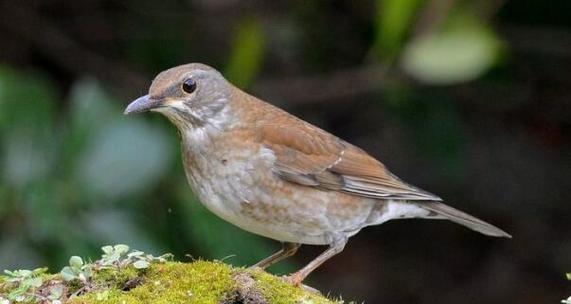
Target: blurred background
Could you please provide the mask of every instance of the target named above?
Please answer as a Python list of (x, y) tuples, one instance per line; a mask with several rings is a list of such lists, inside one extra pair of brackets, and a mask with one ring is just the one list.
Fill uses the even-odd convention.
[[(171, 252), (184, 261), (194, 258), (221, 259), (236, 266), (249, 265), (278, 249), (280, 244), (242, 231), (213, 216), (198, 203), (187, 186), (180, 160), (177, 131), (159, 114), (124, 118), (121, 111), (131, 100), (145, 93), (153, 77), (161, 70), (184, 63), (203, 62), (218, 68), (236, 85), (354, 143), (385, 162), (393, 172), (409, 182), (442, 196), (448, 203), (503, 228), (515, 237), (511, 240), (489, 238), (445, 221), (401, 220), (366, 229), (351, 239), (345, 250), (313, 274), (306, 283), (337, 297), (369, 303), (557, 303), (571, 293), (565, 274), (571, 270), (570, 169), (571, 76), (571, 1), (496, 0), (261, 1), (214, 0), (112, 1), (110, 0), (0, 1), (0, 269), (31, 268), (45, 265), (58, 272), (72, 254), (97, 258), (103, 245), (121, 243), (156, 254)], [(269, 270), (279, 274), (298, 268), (322, 251), (323, 247), (305, 246), (296, 257)]]

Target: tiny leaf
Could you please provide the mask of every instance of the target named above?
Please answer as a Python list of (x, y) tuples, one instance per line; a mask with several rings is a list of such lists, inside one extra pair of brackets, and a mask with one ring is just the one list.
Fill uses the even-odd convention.
[(70, 266), (67, 266), (63, 268), (60, 273), (62, 277), (63, 280), (67, 281), (71, 281), (77, 278), (76, 274), (73, 271)]
[(40, 287), (43, 283), (43, 282), (42, 278), (38, 277), (30, 279), (28, 284), (32, 287), (36, 288)]
[(135, 262), (134, 261), (133, 266), (137, 269), (144, 269), (149, 267), (150, 263), (146, 261), (142, 260), (140, 260)]
[(129, 258), (138, 257), (144, 254), (144, 252), (140, 251), (134, 251), (132, 252), (127, 255)]
[(49, 293), (48, 299), (52, 300), (56, 300), (60, 298), (63, 294), (63, 285), (53, 285), (55, 286), (51, 286), (49, 290), (50, 290), (50, 295)]
[(69, 261), (70, 266), (78, 269), (82, 267), (83, 265), (83, 261), (81, 257), (77, 256), (72, 256)]
[(101, 248), (104, 253), (108, 255), (112, 253), (113, 251), (113, 247), (111, 246), (104, 246)]
[(404, 52), (402, 64), (405, 71), (412, 76), (423, 82), (434, 85), (447, 85), (465, 82), (473, 80), (480, 76), (494, 65), (499, 58), (501, 47), (501, 42), (495, 33), (477, 20), (460, 14), (451, 20), (447, 27), (442, 31), (419, 37), (411, 41)]
[(115, 251), (121, 256), (125, 254), (129, 251), (129, 246), (123, 244), (119, 244), (114, 246)]

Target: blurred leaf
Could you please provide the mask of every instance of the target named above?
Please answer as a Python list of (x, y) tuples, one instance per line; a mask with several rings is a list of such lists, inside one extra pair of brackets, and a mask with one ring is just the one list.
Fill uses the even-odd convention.
[(104, 125), (115, 119), (119, 119), (119, 110), (115, 105), (114, 101), (94, 79), (87, 78), (76, 82), (71, 88), (70, 97), (69, 121), (67, 131), (69, 134), (66, 139), (66, 145), (62, 147), (60, 167), (66, 170), (66, 173), (73, 173), (77, 166), (76, 162), (82, 160), (77, 157), (84, 151), (90, 147), (88, 145), (99, 129)]
[(0, 218), (1, 218), (7, 215), (10, 209), (12, 203), (10, 195), (10, 189), (4, 183), (0, 183)]
[(76, 175), (84, 186), (94, 192), (105, 197), (113, 198), (146, 190), (157, 181), (165, 172), (170, 161), (170, 146), (164, 130), (140, 119), (124, 117), (120, 114), (120, 119), (101, 125), (95, 134), (90, 138), (90, 142), (84, 152), (79, 158)]
[(441, 166), (448, 171), (449, 175), (453, 177), (461, 171), (464, 163), (464, 149), (466, 142), (463, 125), (454, 102), (443, 102), (433, 101), (423, 114), (418, 117), (419, 121), (416, 124), (416, 132), (415, 136), (423, 152), (439, 162)]
[(164, 173), (171, 159), (170, 146), (164, 130), (142, 119), (123, 116), (121, 111), (113, 105), (111, 99), (98, 84), (92, 81), (83, 81), (74, 86), (72, 93), (72, 121), (74, 132), (72, 137), (75, 145), (81, 148), (74, 174), (86, 189), (104, 197), (113, 198), (142, 191), (158, 180)]
[(496, 63), (499, 56), (500, 46), (499, 40), (494, 33), (483, 25), (467, 17), (458, 17), (444, 31), (421, 37), (411, 42), (405, 50), (403, 61), (403, 67), (410, 74), (424, 83), (444, 85), (459, 83), (473, 80), (480, 76)]
[(73, 267), (80, 268), (84, 263), (81, 257), (77, 256), (71, 256), (69, 260), (69, 265)]
[[(142, 227), (136, 224), (132, 217), (129, 213), (110, 208), (99, 211), (92, 211), (83, 215), (80, 219), (90, 237), (94, 242), (99, 244), (112, 243), (128, 243), (134, 248), (140, 249), (146, 252), (159, 252), (163, 249), (158, 247), (156, 243), (146, 236)], [(114, 248), (115, 251), (123, 250), (126, 248)]]
[(379, 56), (384, 59), (391, 59), (397, 52), (400, 48), (418, 8), (422, 1), (418, 0), (377, 0), (379, 12), (377, 16), (376, 25), (376, 31), (377, 35), (374, 48)]
[[(145, 19), (146, 26), (137, 26), (133, 28), (136, 36), (141, 38), (131, 39), (124, 47), (129, 62), (133, 62), (133, 66), (141, 67), (142, 70), (146, 70), (155, 71), (181, 64), (181, 60), (186, 60), (196, 47), (195, 43), (201, 33), (193, 26), (194, 22), (193, 18), (187, 18), (185, 14), (180, 14), (178, 19), (174, 16), (170, 16), (167, 23), (160, 19), (149, 18)], [(156, 9), (149, 8), (151, 11)], [(139, 2), (138, 6), (143, 4)]]
[(265, 44), (265, 39), (263, 35), (263, 31), (259, 22), (253, 19), (249, 19), (239, 24), (235, 34), (232, 49), (226, 69), (225, 74), (228, 80), (238, 87), (243, 88), (251, 84), (252, 80), (259, 70), (263, 59)]
[(2, 163), (4, 169), (3, 176), (8, 183), (15, 187), (20, 188), (30, 183), (46, 176), (49, 172), (53, 162), (52, 155), (48, 149), (53, 148), (47, 138), (43, 137), (32, 130), (28, 130), (16, 129), (6, 135), (4, 142), (4, 147)]
[(137, 269), (144, 269), (149, 267), (150, 265), (150, 263), (146, 261), (140, 260), (139, 260), (135, 262), (134, 261), (133, 266)]
[(2, 240), (0, 243), (0, 270), (9, 269), (25, 269), (37, 267), (38, 265), (42, 265), (42, 256), (24, 239), (19, 235), (14, 235), (3, 232), (2, 235)]
[(70, 94), (70, 112), (72, 127), (74, 129), (95, 129), (100, 125), (113, 118), (117, 118), (117, 109), (113, 106), (114, 101), (100, 86), (94, 79), (84, 79), (75, 83), (72, 88)]
[(19, 72), (5, 67), (0, 67), (0, 129), (7, 128), (20, 128), (24, 127), (29, 129), (42, 130), (51, 125), (53, 116), (53, 107), (55, 96), (52, 84), (48, 80), (37, 74)]
[(459, 176), (463, 171), (465, 163), (465, 155), (466, 137), (457, 104), (452, 101), (446, 99), (445, 96), (425, 94), (420, 94), (416, 96), (409, 96), (407, 102), (397, 102), (390, 104), (390, 108), (395, 116), (400, 118), (409, 131), (418, 151), (422, 152), (422, 157), (429, 157), (433, 162), (438, 163), (438, 170), (443, 170), (442, 175), (447, 177), (452, 181), (457, 181)]
[(66, 189), (67, 184), (61, 183), (61, 184), (54, 180), (47, 179), (33, 184), (20, 194), (20, 199), (19, 206), (26, 217), (25, 227), (27, 231), (33, 232), (33, 238), (37, 240), (46, 239), (55, 240), (61, 238), (63, 234), (67, 231), (69, 222), (69, 211), (66, 205), (70, 203), (65, 198), (70, 189)]
[(12, 186), (21, 187), (46, 175), (51, 165), (50, 149), (55, 145), (49, 141), (53, 135), (52, 123), (53, 119), (53, 107), (54, 93), (50, 83), (41, 77), (33, 74), (26, 74), (5, 68), (0, 68), (0, 127), (4, 132), (1, 158), (3, 170), (2, 175)]

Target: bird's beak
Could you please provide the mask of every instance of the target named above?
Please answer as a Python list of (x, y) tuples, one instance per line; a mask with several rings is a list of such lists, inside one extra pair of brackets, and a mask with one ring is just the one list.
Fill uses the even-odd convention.
[(154, 99), (152, 98), (148, 95), (144, 95), (131, 102), (124, 111), (125, 116), (126, 115), (130, 114), (135, 113), (145, 112), (162, 106), (162, 104), (161, 100)]

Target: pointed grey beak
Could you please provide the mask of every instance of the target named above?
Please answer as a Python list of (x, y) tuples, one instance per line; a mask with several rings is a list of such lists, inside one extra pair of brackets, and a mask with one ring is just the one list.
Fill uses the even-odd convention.
[(162, 106), (162, 101), (151, 98), (149, 95), (144, 95), (131, 102), (124, 111), (125, 116), (126, 115), (130, 114), (135, 113), (145, 112)]

